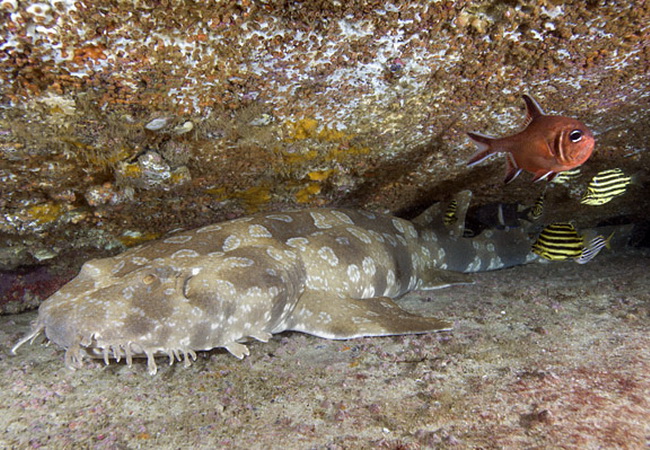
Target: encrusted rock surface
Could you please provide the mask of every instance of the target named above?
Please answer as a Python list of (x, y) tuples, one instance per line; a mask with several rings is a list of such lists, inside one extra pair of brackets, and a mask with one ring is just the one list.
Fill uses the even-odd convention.
[(502, 186), (502, 157), (468, 170), (464, 163), (475, 150), (463, 133), (473, 130), (499, 135), (517, 130), (523, 119), (521, 92), (531, 92), (547, 110), (582, 119), (594, 130), (598, 140), (596, 152), (576, 185), (552, 189), (546, 208), (554, 218), (564, 219), (578, 215), (589, 225), (612, 215), (644, 215), (648, 205), (641, 189), (633, 188), (615, 204), (596, 209), (579, 206), (577, 199), (590, 174), (615, 165), (633, 173), (647, 166), (649, 30), (648, 2), (476, 2), (454, 1), (422, 2), (198, 2), (148, 1), (128, 2), (52, 0), (47, 2), (5, 0), (0, 3), (0, 76), (2, 80), (0, 119), (0, 232), (3, 248), (0, 269), (58, 263), (75, 266), (85, 258), (115, 252), (179, 227), (193, 227), (261, 209), (280, 209), (300, 205), (347, 204), (407, 214), (436, 200), (444, 200), (460, 189), (473, 189), (476, 202), (503, 201), (531, 204), (543, 188), (522, 177), (507, 187)]

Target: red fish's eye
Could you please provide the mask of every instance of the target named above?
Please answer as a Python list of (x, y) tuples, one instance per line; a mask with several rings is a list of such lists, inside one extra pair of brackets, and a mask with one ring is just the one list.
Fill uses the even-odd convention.
[(575, 143), (580, 141), (581, 140), (583, 136), (583, 132), (580, 130), (573, 130), (569, 135), (569, 139), (573, 142)]

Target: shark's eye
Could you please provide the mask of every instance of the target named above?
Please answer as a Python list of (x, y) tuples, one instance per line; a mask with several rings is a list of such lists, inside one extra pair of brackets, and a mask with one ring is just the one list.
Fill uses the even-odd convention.
[(577, 130), (578, 129), (571, 131), (571, 133), (569, 135), (569, 139), (573, 142), (575, 143), (581, 141), (581, 140), (583, 136), (583, 132), (581, 130)]
[(153, 283), (157, 278), (156, 275), (152, 274), (148, 274), (143, 277), (142, 281), (145, 285), (149, 285)]

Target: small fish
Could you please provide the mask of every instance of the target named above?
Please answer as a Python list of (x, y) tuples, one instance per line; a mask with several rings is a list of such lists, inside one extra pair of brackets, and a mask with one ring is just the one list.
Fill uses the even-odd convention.
[(556, 222), (545, 227), (540, 234), (532, 247), (532, 251), (545, 259), (553, 261), (560, 261), (578, 258), (581, 256), (584, 249), (584, 238), (579, 235), (573, 224), (566, 222)]
[(579, 168), (578, 168), (558, 173), (552, 181), (557, 184), (565, 184), (581, 176), (581, 169)]
[(458, 203), (456, 200), (452, 200), (449, 204), (443, 218), (443, 223), (448, 226), (452, 225), (458, 220), (457, 213)]
[(476, 219), (491, 229), (499, 229), (499, 230), (516, 228), (521, 225), (520, 220), (525, 217), (524, 211), (526, 210), (525, 206), (515, 203), (492, 203), (483, 205), (476, 209), (475, 214)]
[(609, 248), (609, 244), (614, 234), (613, 231), (608, 238), (603, 237), (605, 236), (600, 235), (593, 238), (585, 248), (580, 256), (575, 261), (579, 264), (584, 264), (590, 261), (599, 254), (601, 250), (605, 247)]
[(585, 264), (595, 257), (604, 247), (608, 247), (613, 234), (606, 238), (601, 235), (595, 237), (585, 246), (585, 236), (579, 235), (573, 224), (568, 222), (557, 222), (549, 225), (544, 228), (535, 242), (532, 247), (533, 253), (537, 254), (543, 258), (552, 261), (561, 261), (572, 259), (581, 264)]
[(544, 193), (542, 193), (533, 206), (528, 207), (519, 203), (491, 203), (470, 208), (467, 215), (466, 222), (465, 237), (470, 229), (474, 236), (479, 234), (484, 230), (488, 229), (495, 230), (506, 230), (518, 228), (528, 229), (532, 226), (532, 222), (537, 221), (543, 214)]
[(616, 197), (623, 195), (627, 191), (627, 186), (635, 182), (632, 176), (626, 176), (621, 169), (616, 168), (602, 171), (598, 173), (593, 177), (588, 185), (586, 190), (582, 197), (581, 204), (596, 206), (602, 205), (608, 203)]
[(595, 142), (594, 138), (590, 130), (581, 122), (575, 119), (562, 116), (545, 115), (538, 103), (530, 95), (523, 95), (527, 110), (525, 128), (517, 134), (501, 138), (496, 138), (476, 133), (468, 133), (469, 137), (478, 145), (478, 152), (468, 161), (468, 167), (477, 164), (495, 153), (506, 153), (507, 168), (504, 183), (510, 183), (524, 170), (534, 174), (534, 182), (544, 179), (551, 181), (558, 173), (576, 168), (584, 163), (592, 154)]
[(532, 221), (536, 221), (540, 219), (544, 213), (544, 204), (546, 192), (545, 190), (537, 199), (532, 207), (528, 210), (527, 217)]

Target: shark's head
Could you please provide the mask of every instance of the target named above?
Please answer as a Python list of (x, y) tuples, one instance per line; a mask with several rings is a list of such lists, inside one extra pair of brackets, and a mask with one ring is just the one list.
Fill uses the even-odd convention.
[[(291, 313), (303, 289), (303, 269), (293, 253), (253, 246), (239, 248), (230, 252), (173, 259), (158, 258), (152, 261), (126, 253), (116, 257), (90, 261), (84, 264), (79, 274), (41, 305), (34, 335), (43, 332), (49, 340), (66, 349), (66, 363), (71, 367), (79, 366), (84, 355), (103, 358), (126, 359), (130, 365), (132, 357), (147, 356), (150, 371), (155, 371), (154, 355), (167, 354), (171, 359), (195, 355), (193, 351), (224, 347), (240, 359), (248, 350), (236, 342), (249, 337), (265, 340)], [(255, 277), (250, 276), (251, 271), (256, 273)]]

